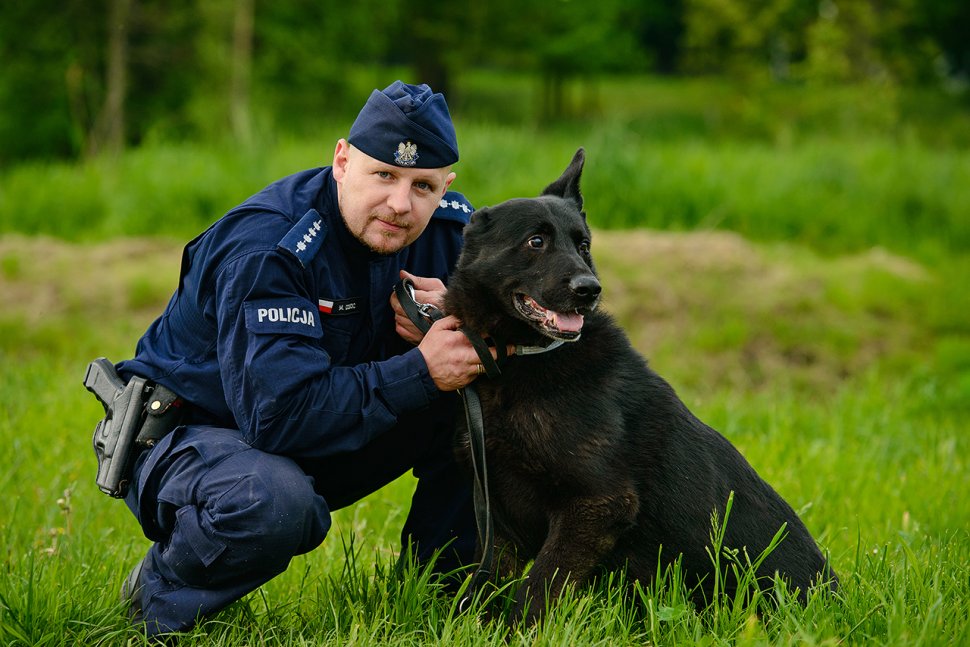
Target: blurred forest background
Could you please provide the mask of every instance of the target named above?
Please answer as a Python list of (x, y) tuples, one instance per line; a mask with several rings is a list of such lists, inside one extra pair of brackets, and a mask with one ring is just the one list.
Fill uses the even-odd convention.
[[(856, 108), (867, 116), (855, 124), (895, 130), (906, 121), (935, 144), (969, 143), (970, 128), (950, 128), (952, 111), (970, 109), (970, 3), (962, 0), (499, 0), (473, 2), (457, 0), (295, 0), (281, 3), (250, 0), (36, 0), (2, 3), (0, 23), (0, 166), (31, 159), (74, 159), (158, 141), (232, 139), (245, 143), (268, 133), (312, 133), (326, 118), (352, 116), (372, 88), (386, 85), (391, 68), (408, 80), (426, 82), (446, 93), (456, 118), (545, 124), (610, 115), (636, 123), (638, 103), (602, 89), (607, 79), (660, 75), (667, 78), (718, 78), (730, 81), (749, 102), (748, 111), (777, 109), (769, 101), (780, 88), (809, 89), (802, 101), (822, 87), (866, 87)], [(747, 120), (694, 124), (700, 135), (731, 133), (777, 136), (777, 123), (761, 123), (748, 113)], [(820, 124), (833, 127), (833, 113), (813, 114)], [(809, 105), (799, 114), (809, 117), (816, 106)]]

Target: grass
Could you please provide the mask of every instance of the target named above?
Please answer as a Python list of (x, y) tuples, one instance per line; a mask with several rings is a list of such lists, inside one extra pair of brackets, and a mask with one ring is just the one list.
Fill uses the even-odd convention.
[[(463, 156), (456, 186), (478, 205), (491, 204), (515, 195), (535, 195), (563, 170), (579, 144), (588, 148), (584, 187), (593, 224), (602, 228), (646, 227), (678, 230), (723, 229), (762, 241), (796, 240), (829, 253), (865, 249), (877, 245), (926, 257), (941, 257), (970, 246), (970, 151), (938, 150), (915, 143), (900, 144), (880, 139), (850, 143), (820, 140), (795, 148), (759, 143), (643, 140), (619, 123), (579, 135), (574, 131), (530, 131), (524, 144), (522, 129), (495, 125), (468, 126), (462, 130)], [(238, 202), (284, 174), (329, 163), (337, 130), (308, 142), (292, 140), (247, 150), (191, 144), (162, 145), (136, 150), (116, 160), (101, 158), (74, 166), (51, 164), (24, 165), (0, 174), (0, 231), (91, 241), (107, 237), (152, 235), (188, 239)]]
[[(607, 303), (657, 370), (669, 378), (695, 412), (724, 433), (795, 507), (831, 558), (844, 583), (838, 601), (816, 595), (805, 608), (789, 603), (755, 613), (763, 601), (724, 602), (701, 613), (686, 604), (675, 573), (623, 596), (618, 580), (571, 593), (540, 628), (517, 632), (453, 612), (454, 601), (418, 570), (400, 576), (392, 567), (412, 482), (409, 475), (335, 517), (335, 530), (320, 549), (295, 559), (285, 574), (182, 638), (187, 645), (427, 644), (514, 645), (614, 644), (768, 644), (809, 643), (958, 644), (970, 638), (970, 541), (966, 490), (968, 445), (965, 422), (970, 411), (970, 342), (967, 310), (945, 310), (927, 318), (951, 293), (936, 268), (884, 252), (830, 256), (796, 245), (757, 245), (731, 234), (643, 232), (598, 231), (593, 245), (607, 292)], [(124, 505), (104, 497), (94, 487), (90, 432), (100, 407), (79, 385), (85, 363), (98, 354), (122, 358), (167, 298), (178, 265), (180, 242), (132, 238), (93, 244), (8, 236), (0, 240), (0, 293), (8, 304), (1, 314), (0, 442), (5, 449), (0, 488), (13, 494), (0, 502), (3, 569), (0, 585), (0, 644), (140, 644), (124, 622), (116, 596), (121, 580), (148, 545)]]
[[(846, 89), (833, 93), (657, 80), (635, 87), (604, 79), (594, 94), (573, 94), (599, 117), (595, 128), (576, 120), (556, 125), (498, 119), (508, 107), (485, 76), (465, 81), (458, 187), (479, 205), (537, 192), (561, 171), (578, 145), (588, 148), (584, 188), (606, 303), (656, 370), (669, 379), (693, 411), (724, 434), (795, 508), (830, 556), (843, 584), (836, 600), (815, 591), (806, 606), (749, 595), (698, 611), (688, 604), (676, 569), (632, 588), (617, 574), (566, 596), (540, 627), (516, 631), (454, 610), (455, 601), (420, 569), (396, 570), (397, 537), (414, 484), (409, 475), (337, 515), (328, 541), (265, 586), (181, 638), (184, 645), (561, 645), (970, 644), (970, 505), (967, 501), (970, 401), (970, 164), (965, 113), (912, 94)], [(126, 624), (118, 598), (120, 582), (149, 546), (125, 506), (96, 491), (90, 435), (101, 408), (80, 384), (86, 363), (95, 356), (129, 357), (139, 335), (163, 307), (176, 281), (181, 245), (224, 211), (280, 175), (328, 161), (338, 130), (318, 130), (305, 139), (262, 136), (253, 147), (158, 142), (122, 156), (73, 164), (34, 163), (0, 171), (0, 471), (0, 635), (0, 645), (144, 644)], [(732, 553), (714, 549), (711, 559), (730, 560)]]

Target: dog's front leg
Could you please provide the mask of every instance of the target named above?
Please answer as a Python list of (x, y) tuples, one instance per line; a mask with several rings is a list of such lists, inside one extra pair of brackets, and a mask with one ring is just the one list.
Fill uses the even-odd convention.
[(639, 499), (631, 487), (623, 492), (604, 496), (576, 499), (552, 514), (546, 539), (516, 597), (516, 610), (512, 621), (523, 620), (530, 625), (539, 620), (544, 612), (558, 599), (566, 585), (577, 586), (587, 583), (595, 568), (613, 549), (621, 532), (634, 522), (639, 506)]
[(495, 567), (491, 580), (497, 584), (507, 579), (521, 577), (528, 561), (522, 559), (514, 542), (502, 535), (496, 535), (494, 543), (495, 548), (494, 552), (496, 559)]

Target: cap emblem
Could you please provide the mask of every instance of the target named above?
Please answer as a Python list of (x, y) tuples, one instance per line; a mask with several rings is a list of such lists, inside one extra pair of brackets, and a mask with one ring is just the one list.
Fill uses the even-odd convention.
[(409, 141), (405, 142), (400, 142), (394, 156), (395, 163), (401, 166), (414, 166), (418, 159), (417, 145)]

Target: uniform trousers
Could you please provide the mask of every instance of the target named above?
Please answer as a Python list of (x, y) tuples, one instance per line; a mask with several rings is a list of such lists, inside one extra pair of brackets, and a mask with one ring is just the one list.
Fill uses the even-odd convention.
[(434, 570), (445, 573), (473, 562), (476, 534), (470, 477), (455, 459), (453, 429), (455, 398), (443, 397), (429, 411), (401, 417), (398, 425), (356, 451), (317, 459), (294, 459), (261, 451), (245, 443), (239, 430), (192, 424), (176, 429), (138, 459), (126, 502), (153, 543), (143, 564), (137, 600), (148, 635), (187, 630), (199, 620), (222, 609), (284, 571), (293, 556), (311, 551), (323, 541), (331, 526), (330, 512), (354, 503), (412, 469), (418, 482), (402, 532), (402, 545), (411, 547), (420, 562), (440, 551)]

